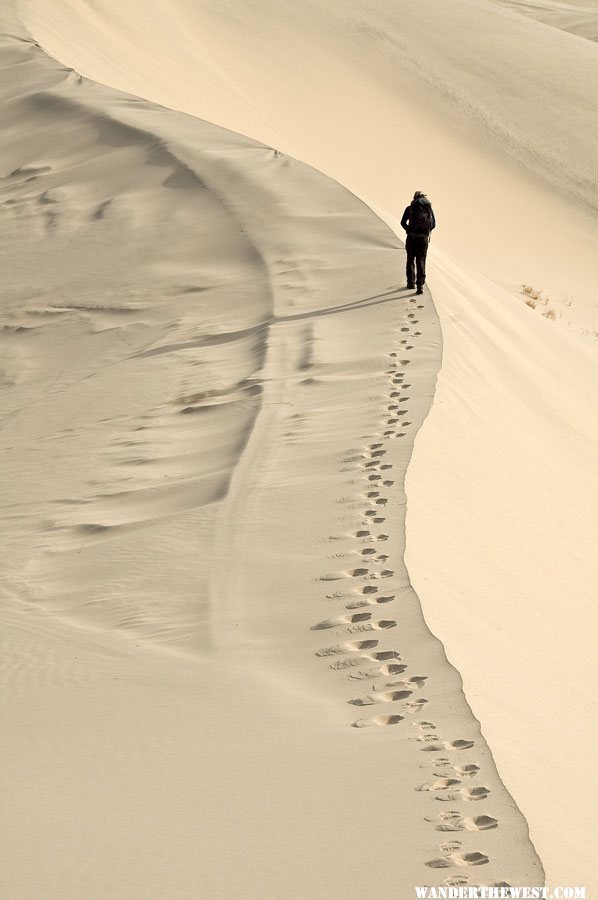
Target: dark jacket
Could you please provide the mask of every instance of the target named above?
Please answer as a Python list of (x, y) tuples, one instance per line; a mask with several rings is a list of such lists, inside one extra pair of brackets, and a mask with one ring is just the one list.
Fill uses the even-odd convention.
[[(415, 200), (405, 209), (401, 221), (401, 225), (408, 234), (426, 235), (437, 226), (433, 210), (430, 202), (427, 197), (421, 196)], [(412, 219), (417, 215), (417, 209), (414, 208), (418, 205), (429, 211), (431, 227), (425, 231), (412, 229), (410, 224)]]

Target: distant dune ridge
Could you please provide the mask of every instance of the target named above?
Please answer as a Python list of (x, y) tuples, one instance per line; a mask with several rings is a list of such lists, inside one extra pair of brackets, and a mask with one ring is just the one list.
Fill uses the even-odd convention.
[[(319, 2), (134, 0), (23, 0), (0, 7), (0, 93), (4, 138), (0, 153), (0, 257), (4, 274), (1, 330), (3, 581), (1, 674), (10, 726), (3, 767), (8, 812), (6, 882), (10, 898), (262, 898), (412, 896), (414, 884), (543, 884), (594, 884), (594, 792), (578, 768), (597, 738), (593, 681), (595, 634), (596, 374), (597, 184), (595, 180), (597, 46), (573, 33), (562, 3), (549, 28), (530, 6), (470, 0), (329, 4)], [(415, 187), (429, 191), (439, 218), (430, 257), (433, 298), (404, 290), (400, 216)], [(552, 322), (515, 295), (524, 281), (546, 291), (561, 317)]]
[(492, 0), (492, 2), (502, 5), (514, 11), (534, 18), (543, 23), (593, 41), (598, 41), (598, 3), (594, 0), (582, 0), (578, 2), (558, 0)]

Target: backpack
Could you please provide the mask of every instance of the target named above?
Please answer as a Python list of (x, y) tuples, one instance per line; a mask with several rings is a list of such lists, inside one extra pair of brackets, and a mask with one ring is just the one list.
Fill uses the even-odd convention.
[(409, 224), (409, 233), (416, 235), (429, 235), (432, 229), (432, 210), (430, 202), (427, 199), (421, 198), (412, 202), (410, 209)]

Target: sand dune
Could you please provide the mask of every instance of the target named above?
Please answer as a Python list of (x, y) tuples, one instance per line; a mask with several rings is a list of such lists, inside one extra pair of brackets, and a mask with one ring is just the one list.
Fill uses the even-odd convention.
[[(7, 222), (1, 252), (11, 264), (5, 334), (8, 423), (6, 434), (6, 654), (10, 712), (37, 690), (8, 750), (22, 763), (8, 877), (13, 896), (59, 897), (320, 896), (362, 897), (365, 889), (396, 895), (397, 884), (539, 883), (543, 874), (522, 817), (503, 785), (441, 644), (428, 633), (410, 579), (420, 593), (426, 618), (465, 680), (466, 693), (552, 882), (593, 885), (593, 795), (570, 760), (584, 759), (594, 739), (591, 588), (597, 575), (591, 536), (595, 485), (595, 290), (597, 263), (595, 140), (598, 61), (592, 42), (486, 2), (417, 3), (370, 4), (184, 3), (23, 0), (20, 7), (35, 38), (71, 71), (48, 59), (6, 11), (3, 51), (9, 131), (2, 155)], [(393, 232), (346, 190), (284, 154), (314, 165), (369, 201), (392, 227), (415, 186), (429, 189), (442, 225), (433, 241), (432, 285), (443, 331), (428, 293), (420, 305), (400, 291), (403, 256)], [(545, 289), (562, 319), (551, 323), (514, 296), (522, 281)], [(442, 351), (438, 392), (410, 463), (407, 562), (403, 484), (415, 436), (430, 408)], [(251, 136), (247, 139), (170, 110), (181, 110)], [(26, 741), (29, 734), (53, 750), (40, 761)], [(36, 866), (25, 836), (38, 820)], [(130, 97), (80, 78), (80, 74), (144, 98)], [(165, 858), (174, 873), (164, 889)]]
[[(429, 293), (417, 298), (399, 286), (405, 257), (393, 232), (351, 193), (312, 169), (243, 137), (85, 80), (52, 60), (6, 15), (0, 49), (5, 136), (1, 154), (1, 254), (7, 277), (3, 308), (3, 520), (5, 572), (2, 587), (4, 709), (10, 722), (3, 767), (7, 821), (3, 883), (10, 898), (133, 898), (362, 896), (373, 882), (387, 894), (400, 883), (448, 883), (464, 868), (483, 865), (486, 880), (537, 883), (543, 875), (523, 818), (504, 786), (441, 644), (429, 634), (404, 566), (404, 478), (415, 434), (429, 408), (440, 358), (439, 321)], [(449, 846), (437, 826), (455, 820), (436, 810), (440, 798), (459, 811), (464, 833)]]

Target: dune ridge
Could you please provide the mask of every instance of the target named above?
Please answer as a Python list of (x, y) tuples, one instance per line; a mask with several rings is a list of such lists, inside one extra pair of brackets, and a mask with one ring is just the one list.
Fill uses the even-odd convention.
[(290, 6), (271, 0), (204, 2), (194, 7), (178, 0), (165, 5), (152, 0), (141, 9), (131, 0), (103, 0), (92, 7), (77, 0), (67, 0), (58, 8), (47, 0), (22, 0), (19, 9), (49, 52), (94, 79), (249, 135), (314, 166), (398, 219), (415, 186), (426, 189), (439, 211), (449, 210), (449, 221), (435, 236), (435, 244), (513, 292), (524, 282), (542, 288), (551, 296), (576, 298), (566, 315), (576, 328), (592, 330), (596, 319), (594, 286), (598, 280), (598, 261), (595, 215), (598, 202), (595, 156), (598, 58), (594, 44), (485, 1), (465, 0), (378, 3), (374, 17), (370, 3), (356, 0), (336, 6), (317, 0)]
[(512, 10), (517, 13), (529, 16), (547, 25), (564, 30), (580, 37), (593, 41), (598, 41), (598, 5), (595, 0), (586, 0), (580, 3), (569, 0), (562, 2), (555, 0), (492, 0), (492, 2)]

